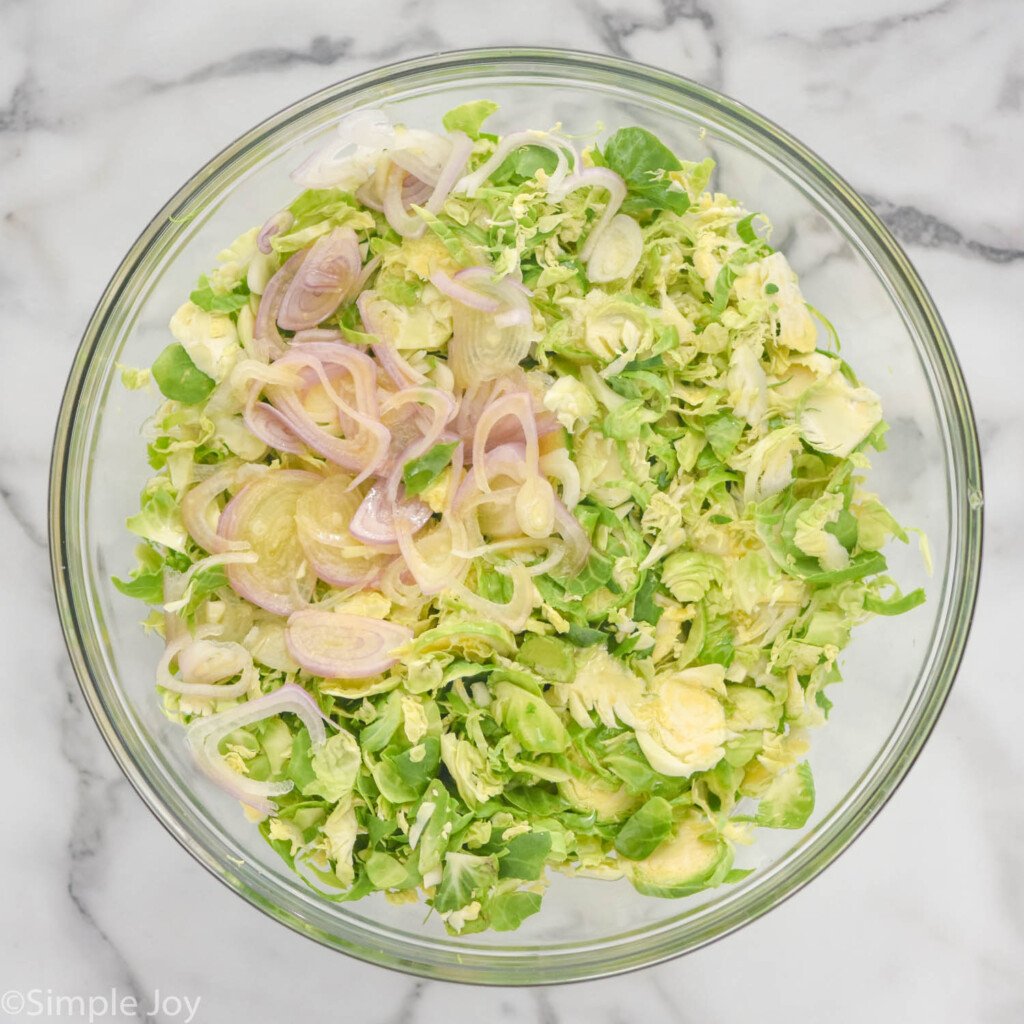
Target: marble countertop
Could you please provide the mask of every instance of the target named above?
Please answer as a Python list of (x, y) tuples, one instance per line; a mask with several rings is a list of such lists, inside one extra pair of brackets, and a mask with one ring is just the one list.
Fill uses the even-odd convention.
[[(1024, 195), (1019, 168), (1024, 146), (1024, 27), (1019, 0), (865, 0), (765, 4), (751, 0), (575, 0), (522, 0), (509, 7), (458, 0), (222, 4), (0, 0), (0, 303), (6, 382), (0, 408), (0, 542), (8, 566), (0, 622), (6, 672), (0, 695), (0, 771), (7, 782), (0, 866), (7, 881), (0, 903), (0, 991), (136, 997), (141, 1009), (96, 1020), (187, 1020), (183, 999), (200, 999), (196, 1022), (330, 1020), (404, 1024), (444, 1021), (647, 1022), (815, 1021), (1012, 1022), (1024, 1020), (1024, 800), (1023, 690), (1015, 661), (1005, 657), (1024, 610), (1024, 550), (1016, 536), (1024, 500), (1024, 415), (1019, 397), (1024, 365)], [(662, 66), (722, 89), (793, 131), (867, 195), (908, 249), (948, 322), (972, 393), (984, 446), (987, 514), (986, 566), (975, 628), (959, 680), (936, 732), (909, 777), (869, 831), (823, 876), (776, 911), (729, 939), (683, 959), (624, 978), (544, 990), (486, 990), (417, 981), (370, 967), (317, 946), (265, 918), (214, 880), (165, 834), (124, 780), (85, 710), (67, 661), (51, 597), (45, 535), (46, 475), (53, 424), (68, 365), (93, 303), (138, 230), (187, 175), (244, 129), (309, 92), (378, 64), (435, 50), (511, 43), (567, 46), (619, 54)], [(88, 1019), (59, 1006), (40, 1013), (2, 997), (0, 1019)]]

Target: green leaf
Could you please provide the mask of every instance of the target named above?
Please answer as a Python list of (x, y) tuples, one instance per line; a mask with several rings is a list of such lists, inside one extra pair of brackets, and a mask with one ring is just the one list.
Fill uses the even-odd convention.
[(722, 617), (706, 623), (704, 642), (699, 656), (703, 662), (710, 664), (720, 664), (727, 668), (731, 665), (735, 654), (732, 628), (729, 619)]
[(725, 460), (735, 449), (743, 433), (745, 424), (742, 420), (728, 412), (721, 412), (704, 419), (704, 425), (705, 435), (716, 456), (721, 460)]
[(755, 823), (764, 827), (797, 829), (804, 826), (814, 809), (815, 789), (810, 766), (806, 761), (787, 769), (773, 778), (759, 803), (755, 817)]
[(568, 641), (578, 647), (587, 647), (607, 643), (608, 634), (600, 630), (574, 624), (570, 624), (569, 628), (565, 635)]
[(408, 461), (403, 468), (403, 480), (407, 495), (414, 496), (421, 494), (443, 471), (449, 464), (458, 442), (438, 443), (422, 456)]
[(119, 591), (129, 597), (141, 600), (151, 605), (160, 605), (164, 602), (163, 589), (163, 569), (159, 571), (150, 573), (142, 573), (126, 581), (112, 576), (112, 582)]
[(492, 569), (486, 569), (480, 568), (478, 572), (477, 581), (477, 593), (486, 600), (499, 604), (506, 604), (511, 600), (514, 590), (514, 584), (510, 576)]
[(615, 848), (623, 856), (632, 860), (642, 860), (651, 854), (673, 831), (673, 813), (671, 805), (662, 797), (655, 796), (650, 799), (629, 818), (619, 832), (615, 840)]
[(428, 736), (420, 744), (398, 753), (384, 753), (381, 760), (372, 770), (373, 777), (384, 797), (394, 803), (410, 803), (418, 799), (436, 774), (440, 759), (440, 744), (436, 737)]
[(746, 869), (732, 868), (725, 876), (722, 880), (723, 884), (734, 884), (744, 879), (752, 873), (754, 869), (750, 868)]
[(509, 154), (491, 176), (491, 182), (496, 185), (503, 185), (507, 184), (518, 185), (535, 177), (537, 171), (543, 169), (546, 174), (551, 175), (556, 168), (558, 159), (555, 153), (543, 147), (532, 145), (528, 145), (519, 148)]
[(227, 313), (235, 312), (249, 303), (250, 291), (247, 283), (244, 279), (230, 292), (221, 294), (214, 292), (206, 275), (201, 275), (198, 282), (198, 287), (190, 293), (190, 301), (200, 308), (208, 312)]
[(872, 594), (866, 595), (864, 601), (864, 610), (887, 616), (893, 616), (902, 614), (924, 603), (926, 599), (924, 591), (920, 588), (903, 595), (885, 599)]
[(652, 408), (642, 398), (628, 400), (606, 414), (602, 422), (601, 428), (605, 436), (622, 441), (638, 439), (645, 425), (657, 421), (661, 414), (657, 409)]
[(514, 836), (509, 842), (504, 853), (499, 860), (499, 877), (533, 881), (541, 877), (545, 861), (551, 849), (552, 841), (550, 833), (546, 831), (532, 831)]
[(394, 857), (388, 854), (378, 851), (373, 851), (365, 863), (366, 874), (377, 889), (392, 889), (400, 887), (406, 881), (408, 874), (407, 867)]
[(620, 211), (629, 214), (639, 214), (652, 209), (664, 209), (680, 215), (686, 212), (691, 204), (689, 195), (684, 191), (671, 188), (670, 183), (661, 181), (648, 184), (633, 183), (629, 185), (629, 191)]
[(498, 864), (496, 855), (481, 856), (460, 852), (450, 852), (445, 855), (442, 879), (433, 901), (433, 908), (442, 913), (456, 910), (469, 904), (486, 893), (498, 879)]
[(288, 760), (286, 776), (293, 781), (297, 790), (302, 793), (308, 785), (314, 781), (315, 777), (311, 762), (311, 741), (308, 731), (302, 728), (293, 735), (291, 756)]
[(728, 304), (731, 293), (732, 286), (737, 276), (737, 272), (730, 264), (726, 264), (720, 270), (715, 281), (711, 311), (715, 315), (721, 314)]
[(448, 132), (461, 131), (474, 140), (479, 139), (481, 127), (486, 120), (499, 109), (498, 104), (488, 100), (478, 100), (465, 103), (447, 112), (442, 119), (442, 124)]
[(547, 678), (561, 682), (571, 682), (575, 675), (575, 659), (572, 647), (564, 641), (554, 637), (531, 634), (524, 639), (517, 656), (517, 661)]
[(493, 931), (511, 931), (519, 927), (526, 918), (538, 912), (541, 905), (541, 895), (533, 892), (514, 891), (496, 895), (491, 900), (488, 907), (488, 915)]
[(559, 753), (569, 744), (564, 725), (558, 715), (544, 699), (510, 682), (502, 681), (492, 688), (495, 699), (490, 707), (495, 717), (522, 745), (525, 750), (533, 752)]
[(401, 697), (397, 692), (391, 692), (377, 708), (377, 717), (362, 729), (359, 737), (360, 747), (366, 751), (375, 753), (387, 747), (402, 721)]
[(678, 158), (654, 135), (642, 127), (626, 127), (618, 130), (608, 141), (603, 150), (604, 159), (609, 167), (629, 182), (646, 183), (652, 175), (660, 172), (681, 170), (682, 166)]
[(664, 611), (663, 607), (655, 603), (653, 599), (660, 581), (654, 569), (649, 569), (643, 575), (633, 604), (633, 619), (637, 621), (656, 625)]
[(157, 357), (152, 366), (152, 374), (160, 390), (166, 397), (188, 405), (198, 404), (206, 399), (216, 386), (215, 381), (197, 368), (182, 345), (178, 343), (172, 343)]
[(303, 788), (303, 795), (318, 795), (332, 803), (346, 798), (353, 790), (362, 761), (358, 741), (346, 730), (342, 729), (327, 739), (311, 757), (311, 766), (315, 776), (314, 780)]
[(811, 572), (803, 576), (804, 580), (811, 584), (824, 585), (860, 579), (885, 571), (887, 563), (883, 555), (877, 552), (863, 552), (850, 560), (847, 566), (840, 570)]
[(567, 805), (565, 800), (559, 793), (545, 788), (542, 784), (507, 788), (504, 793), (504, 797), (511, 805), (536, 817), (557, 814), (565, 809)]
[(603, 758), (603, 766), (626, 785), (632, 793), (647, 793), (656, 785), (659, 776), (651, 767), (635, 739), (631, 736), (626, 742), (617, 744), (612, 752)]
[(564, 586), (566, 592), (578, 596), (586, 596), (604, 585), (611, 579), (614, 566), (614, 561), (602, 552), (596, 550), (592, 550), (584, 567), (578, 574), (565, 581)]
[[(188, 536), (183, 524), (180, 506), (176, 498), (171, 492), (169, 482), (163, 479), (157, 488), (143, 495), (140, 511), (126, 519), (126, 526), (132, 532), (145, 539), (164, 546), (183, 554), (188, 544)], [(185, 564), (182, 572), (192, 563), (182, 554)]]
[[(737, 223), (736, 227), (736, 231), (741, 240), (748, 244), (755, 244), (762, 241), (754, 229), (753, 225), (754, 219), (762, 215), (756, 212), (749, 214)], [(779, 290), (776, 285), (775, 291)]]
[(682, 165), (673, 153), (655, 136), (645, 129), (637, 127), (622, 128), (610, 138), (604, 149), (603, 157), (608, 166), (625, 180), (628, 188), (628, 195), (621, 209), (626, 213), (641, 213), (651, 209), (666, 209), (678, 214), (685, 213), (690, 204), (690, 197), (685, 191), (672, 187), (672, 181), (665, 177), (665, 172), (682, 170)]

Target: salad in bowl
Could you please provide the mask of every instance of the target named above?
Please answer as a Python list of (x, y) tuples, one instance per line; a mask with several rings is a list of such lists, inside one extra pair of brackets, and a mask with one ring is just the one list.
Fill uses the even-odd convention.
[(486, 127), (496, 105), (482, 99), (450, 110), (439, 133), (394, 123), (378, 109), (346, 115), (329, 144), (295, 170), (296, 200), (229, 244), (170, 320), (168, 344), (148, 369), (122, 368), (126, 386), (159, 388), (164, 400), (143, 429), (153, 474), (127, 527), (139, 537), (138, 564), (117, 587), (153, 607), (145, 623), (165, 644), (153, 674), (165, 714), (181, 724), (198, 768), (233, 796), (274, 849), (323, 899), (348, 902), (378, 891), (395, 903), (425, 901), (452, 934), (513, 929), (538, 910), (551, 871), (618, 881), (652, 897), (682, 897), (744, 877), (733, 856), (763, 828), (802, 828), (815, 806), (808, 732), (828, 719), (839, 654), (863, 619), (907, 612), (925, 599), (889, 578), (883, 546), (909, 536), (868, 486), (869, 451), (885, 447), (881, 402), (841, 357), (835, 330), (805, 299), (784, 253), (772, 247), (768, 217), (710, 189), (712, 161), (689, 162), (638, 126), (585, 145), (555, 127), (494, 135)]

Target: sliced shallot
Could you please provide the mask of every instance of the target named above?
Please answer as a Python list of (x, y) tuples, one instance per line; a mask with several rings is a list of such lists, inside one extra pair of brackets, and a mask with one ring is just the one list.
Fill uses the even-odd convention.
[(271, 239), (278, 234), (288, 231), (294, 222), (294, 217), (288, 210), (277, 212), (268, 219), (261, 228), (257, 237), (257, 249), (265, 255), (269, 255), (272, 251)]
[(311, 566), (319, 578), (336, 587), (365, 586), (375, 580), (389, 560), (388, 556), (357, 541), (349, 531), (349, 524), (360, 502), (359, 495), (351, 489), (351, 479), (343, 474), (336, 474), (326, 478), (316, 486), (300, 495), (296, 508), (296, 523), (299, 542)]
[(410, 535), (416, 533), (432, 516), (431, 510), (426, 504), (416, 499), (407, 499), (393, 503), (388, 501), (386, 482), (378, 481), (372, 485), (350, 521), (349, 530), (353, 537), (369, 545), (384, 547), (397, 543), (395, 524), (396, 513), (408, 527)]
[(503, 137), (488, 160), (474, 171), (457, 182), (452, 191), (459, 193), (464, 193), (471, 197), (500, 166), (511, 152), (528, 145), (536, 146), (549, 150), (557, 156), (557, 167), (549, 177), (549, 189), (558, 189), (569, 170), (568, 159), (571, 155), (574, 170), (578, 167), (579, 157), (571, 142), (552, 133), (536, 130), (526, 130), (509, 134)]
[(200, 770), (225, 791), (247, 805), (266, 814), (272, 814), (277, 808), (270, 798), (288, 793), (294, 786), (293, 781), (265, 782), (249, 779), (230, 768), (219, 751), (219, 742), (235, 730), (284, 713), (291, 713), (298, 716), (307, 729), (314, 752), (324, 743), (326, 736), (323, 715), (310, 694), (298, 685), (289, 683), (268, 694), (252, 699), (237, 707), (195, 720), (189, 725), (186, 735), (188, 745)]
[(295, 518), (298, 499), (303, 492), (315, 486), (322, 479), (315, 474), (296, 470), (272, 470), (247, 484), (228, 504), (221, 516), (218, 531), (226, 540), (247, 542), (259, 557), (255, 564), (234, 564), (226, 566), (226, 574), (230, 585), (240, 596), (275, 614), (286, 615), (306, 605), (312, 595), (315, 578), (308, 565), (297, 535)]
[(592, 227), (580, 252), (580, 257), (584, 262), (588, 261), (606, 229), (616, 215), (626, 197), (627, 187), (622, 177), (608, 168), (600, 167), (589, 167), (569, 176), (556, 191), (557, 198), (562, 199), (571, 192), (583, 188), (590, 187), (603, 189), (610, 193), (604, 209), (596, 224)]
[(277, 315), (277, 322), (280, 327), (296, 331), (315, 327), (333, 313), (358, 277), (361, 269), (361, 261), (358, 240), (352, 228), (337, 228), (318, 239), (312, 246), (290, 282), (281, 302)]
[(260, 299), (253, 331), (252, 347), (256, 356), (264, 361), (280, 356), (287, 350), (277, 324), (278, 313), (286, 292), (306, 257), (308, 250), (302, 250), (292, 255), (269, 280)]
[(289, 653), (302, 668), (312, 675), (330, 679), (360, 679), (380, 674), (396, 663), (399, 658), (393, 652), (413, 637), (411, 629), (385, 620), (330, 611), (310, 609), (294, 613), (288, 621), (285, 637)]

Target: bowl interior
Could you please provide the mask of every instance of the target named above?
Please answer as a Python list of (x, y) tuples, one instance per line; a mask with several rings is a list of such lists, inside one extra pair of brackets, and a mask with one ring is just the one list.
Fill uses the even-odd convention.
[[(928, 732), (952, 678), (969, 618), (976, 574), (977, 516), (970, 499), (978, 484), (974, 434), (958, 371), (930, 304), (898, 249), (848, 190), (795, 144), (747, 111), (684, 81), (603, 58), (549, 54), (510, 54), (435, 57), (341, 84), (269, 120), (202, 170), (154, 221), (118, 271), (90, 326), (70, 382), (55, 455), (53, 508), (59, 597), (73, 659), (102, 730), (137, 787), (165, 824), (204, 863), (253, 902), (315, 937), (366, 958), (437, 976), (503, 982), (559, 980), (625, 969), (696, 946), (761, 913), (816, 873), (851, 839), (892, 789)], [(837, 327), (845, 357), (881, 396), (890, 425), (889, 450), (875, 457), (871, 481), (901, 522), (921, 527), (930, 542), (935, 574), (928, 578), (915, 544), (886, 551), (893, 573), (906, 588), (926, 586), (929, 603), (903, 618), (874, 620), (859, 631), (843, 657), (845, 682), (829, 693), (835, 703), (830, 724), (813, 737), (811, 756), (818, 793), (816, 813), (803, 831), (760, 833), (755, 847), (738, 851), (737, 864), (757, 869), (742, 884), (678, 902), (639, 897), (628, 884), (555, 877), (541, 912), (515, 933), (452, 938), (418, 906), (394, 907), (380, 897), (342, 906), (325, 903), (293, 877), (231, 800), (195, 772), (178, 728), (162, 718), (152, 679), (161, 644), (139, 629), (140, 606), (117, 593), (108, 580), (132, 566), (133, 539), (122, 527), (149, 472), (139, 428), (155, 405), (155, 395), (123, 390), (115, 365), (147, 366), (168, 341), (166, 322), (225, 243), (287, 202), (296, 191), (287, 174), (323, 137), (338, 116), (358, 106), (380, 106), (406, 124), (438, 129), (442, 113), (461, 102), (485, 96), (501, 104), (493, 123), (500, 132), (559, 123), (571, 134), (591, 139), (632, 123), (648, 127), (685, 158), (717, 160), (714, 186), (772, 217), (775, 243), (801, 275), (805, 295)]]

